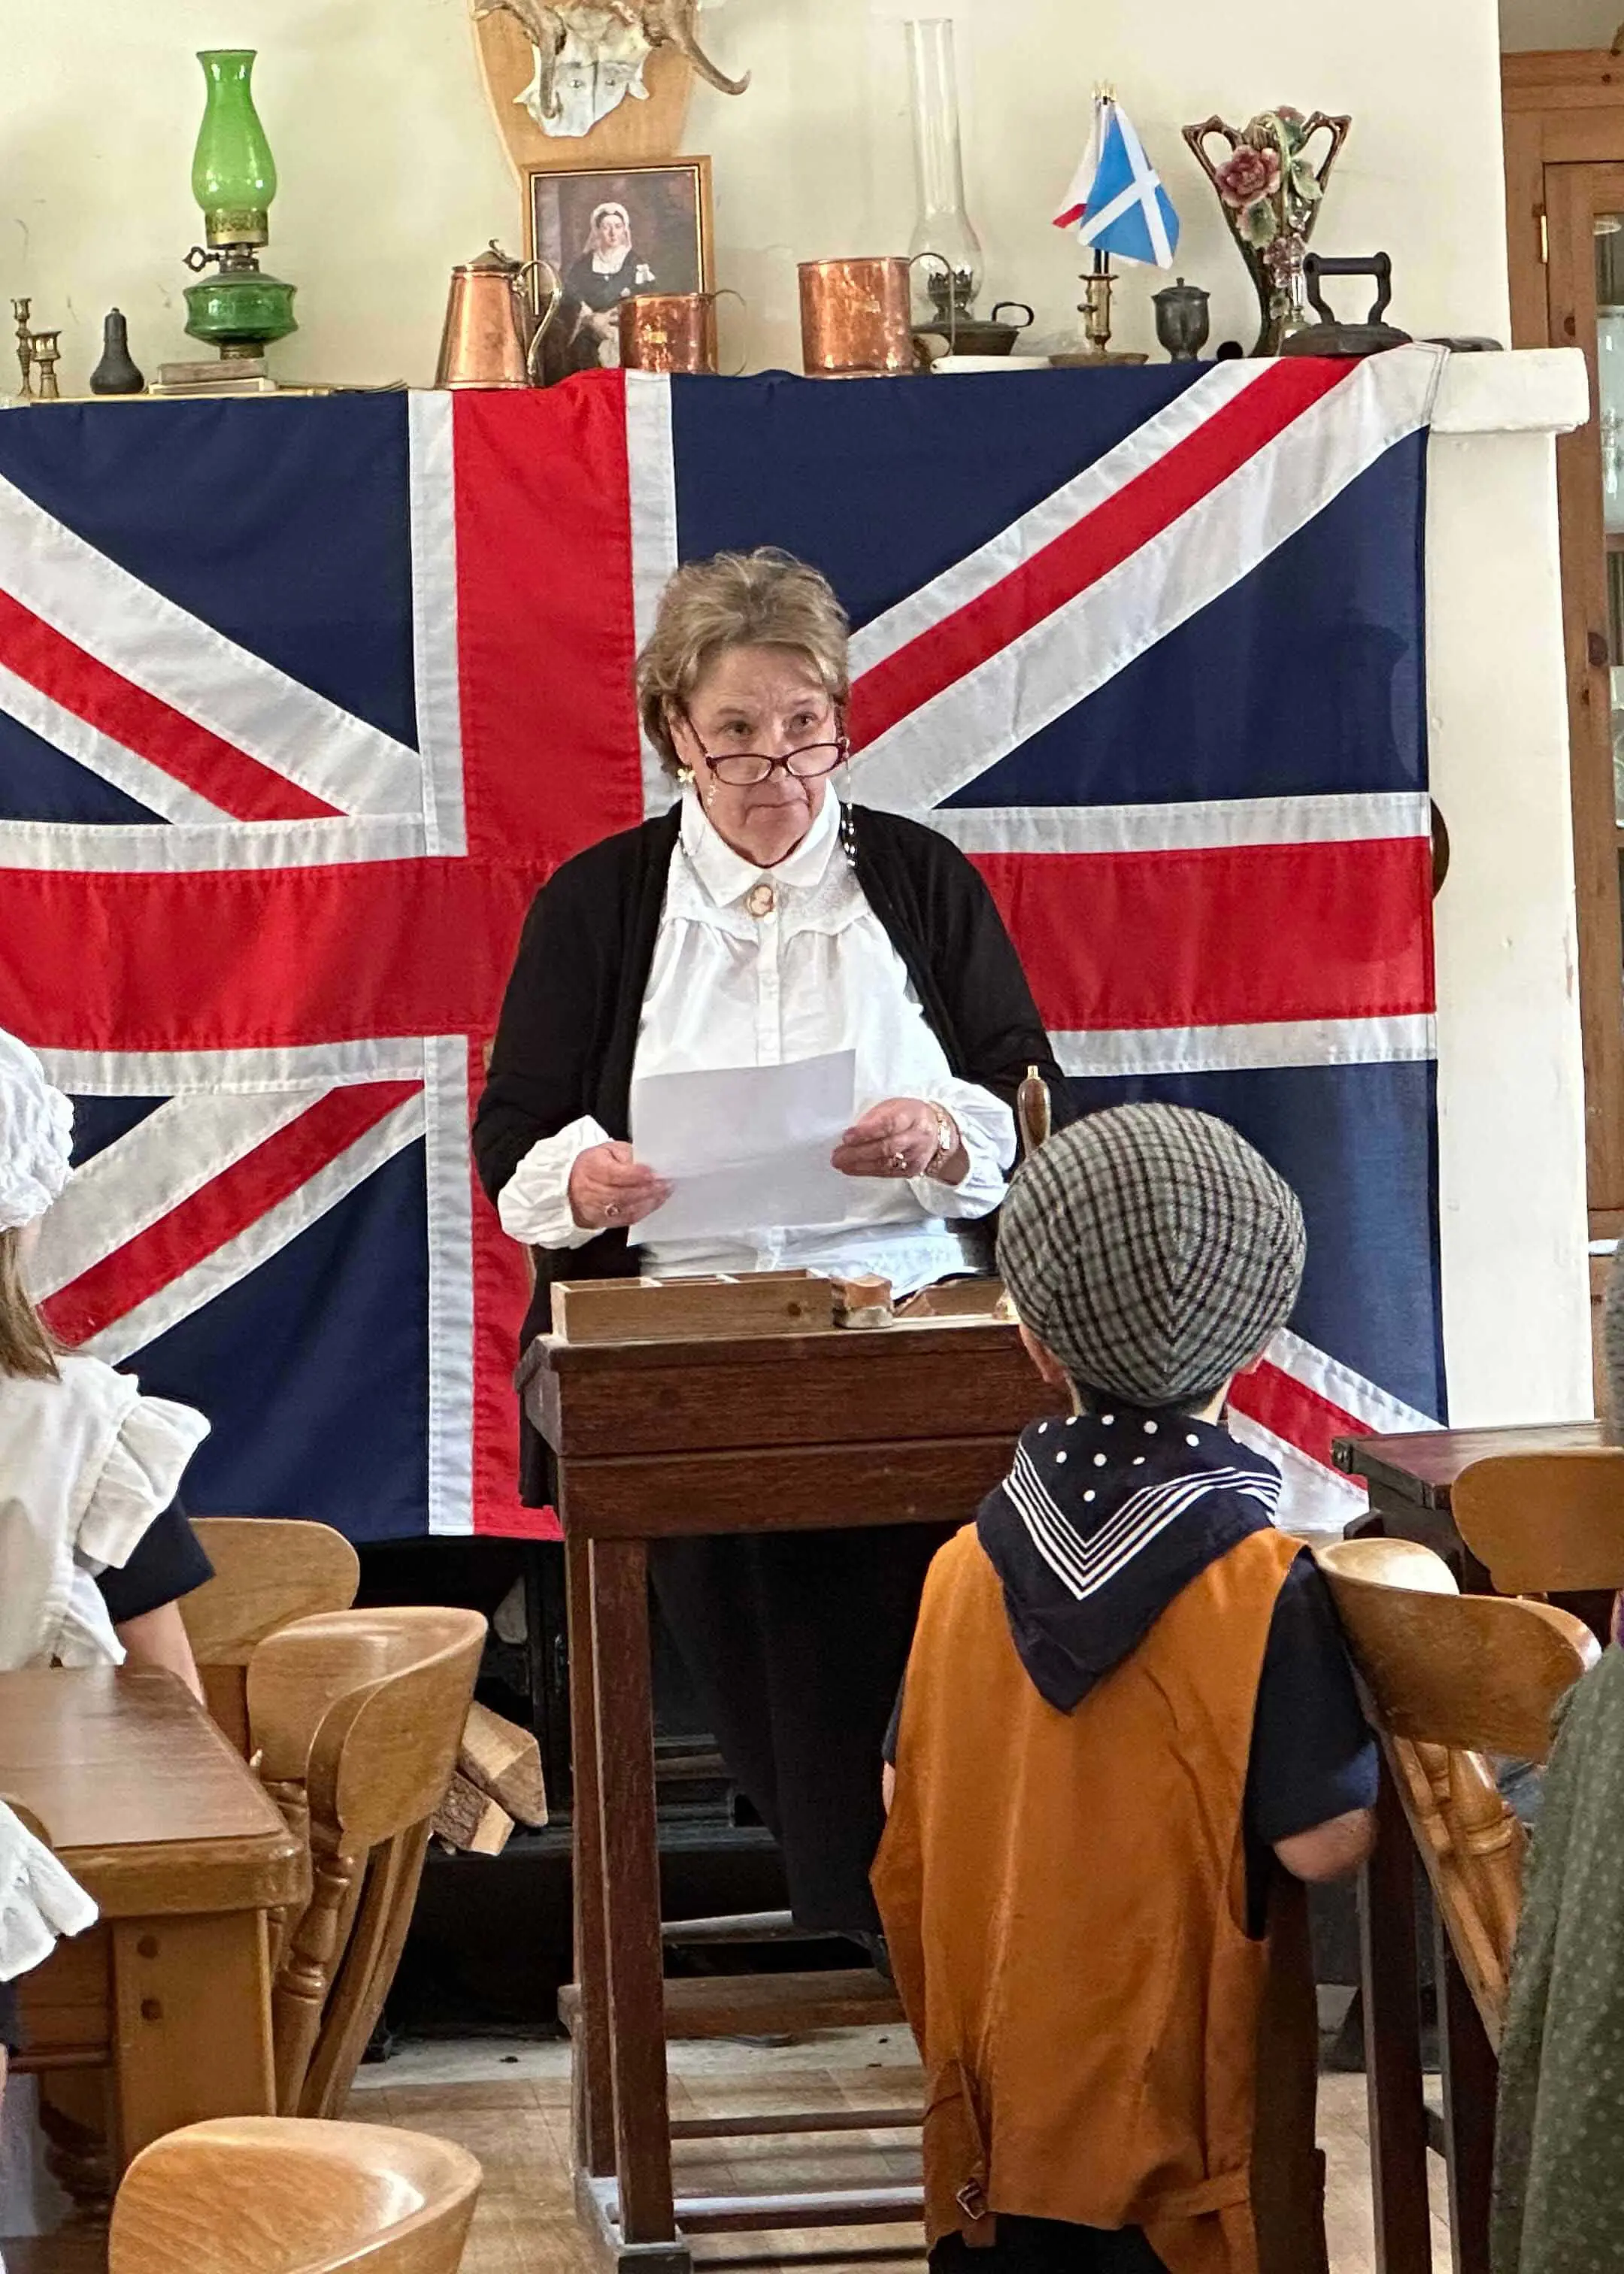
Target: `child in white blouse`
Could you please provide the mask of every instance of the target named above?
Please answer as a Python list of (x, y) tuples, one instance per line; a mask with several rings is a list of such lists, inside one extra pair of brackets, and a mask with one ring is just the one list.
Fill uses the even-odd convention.
[(122, 1571), (157, 1520), (170, 1521), (180, 1477), (209, 1424), (192, 1409), (141, 1394), (138, 1382), (94, 1357), (60, 1350), (28, 1294), (24, 1275), (38, 1223), (69, 1180), (71, 1101), (49, 1085), (34, 1051), (0, 1030), (0, 1671), (55, 1662), (70, 1666), (124, 1661), (175, 1673), (200, 1698), (201, 1686), (175, 1600), (116, 1623), (97, 1583), (100, 1574)]

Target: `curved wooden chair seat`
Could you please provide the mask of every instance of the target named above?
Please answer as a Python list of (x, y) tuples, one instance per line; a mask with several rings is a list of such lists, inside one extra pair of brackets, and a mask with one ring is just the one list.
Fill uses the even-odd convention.
[(109, 2274), (456, 2274), (482, 2178), (478, 2163), (462, 2149), (427, 2135), (369, 2125), (243, 2118), (202, 2123), (172, 2133), (149, 2147), (133, 2161), (117, 2194), (109, 2240)]
[(1599, 1654), (1597, 1641), (1582, 1622), (1551, 1604), (1492, 1596), (1461, 1596), (1447, 1565), (1425, 1547), (1391, 1540), (1335, 1542), (1318, 1551), (1447, 1932), (1492, 2046), (1498, 2046), (1520, 1905), (1525, 1832), (1498, 1789), (1492, 1754), (1542, 1763), (1549, 1753), (1553, 1706)]
[(1470, 1465), (1451, 1487), (1451, 1513), (1462, 1541), (1488, 1571), (1501, 1594), (1523, 1596), (1624, 1591), (1624, 1448), (1598, 1446), (1551, 1453), (1500, 1455)]
[(212, 1715), (240, 1750), (247, 1753), (246, 1668), (255, 1650), (268, 1636), (299, 1618), (350, 1607), (359, 1582), (359, 1559), (350, 1543), (331, 1526), (299, 1519), (217, 1517), (195, 1518), (193, 1526), (214, 1569), (214, 1577), (181, 1601), (181, 1611)]
[(285, 1627), (259, 1645), (247, 1671), (249, 1742), (259, 1758), (261, 1776), (292, 1827), (310, 1841), (313, 1887), (306, 1911), (285, 1931), (273, 1998), (278, 2111), (285, 2115), (328, 2116), (341, 2107), (395, 1975), (419, 1883), (432, 1818), (448, 1788), (480, 1662), (486, 1622), (472, 1610), (406, 1607), (330, 1613)]

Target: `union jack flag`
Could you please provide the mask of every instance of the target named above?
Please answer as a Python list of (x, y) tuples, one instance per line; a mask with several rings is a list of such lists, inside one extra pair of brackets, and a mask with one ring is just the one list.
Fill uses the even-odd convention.
[(630, 667), (665, 580), (680, 558), (774, 542), (823, 567), (853, 616), (853, 796), (930, 817), (978, 862), (1004, 910), (1082, 1105), (1150, 1093), (1207, 1105), (1246, 1131), (1304, 1196), (1311, 1259), (1299, 1314), (1240, 1394), (1243, 1431), (1286, 1466), (1288, 1520), (1339, 1524), (1358, 1502), (1327, 1465), (1338, 1430), (1414, 1426), (1443, 1413), (1435, 1208), (1429, 825), (1423, 713), (1421, 539), (1426, 421), (1439, 358), (1417, 347), (1351, 366), (1301, 361), (846, 385), (591, 374), (546, 393), (62, 407), (0, 420), (0, 1021), (31, 1041), (78, 1103), (80, 1173), (45, 1224), (37, 1277), (55, 1328), (211, 1415), (190, 1492), (199, 1509), (319, 1516), (361, 1540), (537, 1527), (515, 1502), (512, 1366), (525, 1275), (469, 1171), (469, 1111), (525, 906), (560, 859), (662, 805), (670, 788), (638, 734)]

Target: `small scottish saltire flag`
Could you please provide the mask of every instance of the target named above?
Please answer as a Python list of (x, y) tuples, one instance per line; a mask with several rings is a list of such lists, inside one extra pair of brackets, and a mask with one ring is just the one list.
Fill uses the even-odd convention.
[(1179, 237), (1179, 220), (1130, 119), (1111, 97), (1096, 98), (1094, 131), (1088, 148), (1054, 221), (1057, 227), (1079, 226), (1079, 242), (1108, 256), (1164, 268), (1170, 267)]

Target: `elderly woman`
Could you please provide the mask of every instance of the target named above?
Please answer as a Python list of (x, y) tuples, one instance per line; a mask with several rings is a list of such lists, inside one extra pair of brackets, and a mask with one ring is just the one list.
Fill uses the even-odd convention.
[(659, 290), (654, 267), (639, 255), (634, 245), (628, 211), (623, 204), (611, 200), (598, 204), (591, 215), (586, 243), (562, 278), (565, 292), (586, 312), (580, 327), (580, 338), (594, 343), (597, 359), (610, 365), (618, 364), (618, 309), (620, 302), (638, 293)]
[[(824, 577), (782, 553), (767, 550), (688, 564), (669, 584), (636, 672), (642, 724), (681, 790), (672, 811), (579, 854), (543, 887), (527, 920), (473, 1133), (480, 1174), (509, 1234), (538, 1251), (538, 1288), (524, 1337), (546, 1329), (552, 1279), (802, 1268), (884, 1275), (899, 1297), (977, 1266), (1016, 1151), (1012, 1100), (1028, 1065), (1056, 1071), (1018, 958), (981, 878), (949, 840), (916, 822), (841, 802), (835, 779), (846, 757), (847, 621)], [(876, 1924), (866, 1877), (881, 1829), (878, 1761), (936, 1530), (906, 1526), (662, 1543), (651, 1561), (656, 1589), (731, 1772), (781, 1843), (794, 1914), (806, 1927), (868, 1935)], [(855, 1052), (857, 1115), (831, 1157), (851, 1187), (840, 1223), (740, 1226), (731, 1238), (638, 1241), (636, 1228), (667, 1196), (656, 1161), (639, 1160), (627, 1139), (633, 1075), (784, 1064), (846, 1049)], [(547, 1499), (545, 1447), (527, 1432), (523, 1487), (532, 1505)]]

